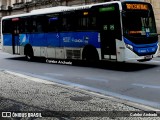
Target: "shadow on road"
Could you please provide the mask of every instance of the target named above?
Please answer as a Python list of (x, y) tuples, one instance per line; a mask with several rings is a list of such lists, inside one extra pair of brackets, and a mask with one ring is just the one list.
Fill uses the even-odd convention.
[(76, 66), (91, 67), (103, 69), (112, 70), (119, 71), (130, 72), (143, 70), (150, 69), (157, 67), (159, 66), (157, 65), (155, 65), (143, 63), (126, 63), (118, 62), (102, 61), (94, 62), (94, 63), (83, 61), (77, 61), (72, 64)]
[[(114, 62), (106, 61), (90, 62), (78, 60), (66, 60), (67, 62), (70, 61), (72, 62), (72, 66), (88, 67), (97, 68), (109, 70), (121, 71), (128, 72), (138, 71), (143, 70), (150, 69), (160, 66), (158, 65), (148, 64), (144, 62), (143, 64), (143, 62), (139, 63), (141, 62), (134, 63), (130, 63)], [(33, 62), (46, 63), (46, 59), (44, 58), (35, 57), (32, 61), (28, 61), (28, 62)], [(15, 58), (11, 57), (13, 58), (5, 58), (11, 60), (27, 61), (25, 58), (26, 57), (13, 57)], [(56, 59), (55, 61), (60, 61)], [(59, 60), (62, 61), (66, 61), (64, 60)], [(66, 64), (62, 64), (60, 65), (64, 65)], [(50, 64), (52, 64), (51, 62)], [(55, 62), (54, 64), (56, 64)]]
[(46, 61), (46, 59), (45, 58), (37, 57), (36, 57), (30, 61), (28, 61), (25, 57), (21, 56), (22, 57), (18, 57), (6, 58), (4, 59), (12, 60), (25, 61), (30, 62), (34, 62), (45, 63)]

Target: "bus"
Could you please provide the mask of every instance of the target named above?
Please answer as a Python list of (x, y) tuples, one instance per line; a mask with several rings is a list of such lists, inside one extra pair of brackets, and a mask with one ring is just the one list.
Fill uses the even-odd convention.
[(146, 2), (134, 1), (114, 1), (78, 6), (60, 6), (48, 8), (33, 10), (31, 12), (17, 15), (6, 16), (1, 19), (1, 24), (2, 50), (8, 53), (27, 56), (26, 57), (29, 61), (34, 57), (42, 57), (55, 59), (72, 60), (85, 60), (89, 61), (100, 60), (123, 62), (133, 60), (142, 61), (146, 61), (150, 60), (158, 55), (159, 48), (158, 41), (158, 37), (153, 9), (151, 4)]

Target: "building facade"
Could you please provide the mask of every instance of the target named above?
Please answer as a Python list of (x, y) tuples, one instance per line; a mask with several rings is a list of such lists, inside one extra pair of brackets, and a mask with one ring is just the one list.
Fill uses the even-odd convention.
[[(88, 4), (101, 2), (108, 1), (117, 1), (115, 0), (1, 0), (0, 3), (0, 18), (7, 15), (11, 15), (24, 13), (29, 12), (32, 10), (36, 9), (45, 8), (56, 6), (66, 6), (79, 5), (83, 5)], [(155, 13), (157, 28), (159, 35), (160, 33), (160, 4), (159, 0), (143, 0), (143, 1), (151, 3), (153, 7)]]

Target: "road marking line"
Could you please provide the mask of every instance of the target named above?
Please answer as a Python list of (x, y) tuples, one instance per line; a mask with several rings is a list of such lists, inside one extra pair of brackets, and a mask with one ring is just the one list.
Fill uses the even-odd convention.
[(156, 89), (160, 89), (160, 86), (154, 85), (152, 85), (140, 84), (135, 83), (133, 84), (132, 85), (144, 88), (149, 88)]
[(63, 74), (53, 73), (45, 73), (46, 75), (59, 76), (65, 76)]
[(160, 63), (160, 61), (155, 60), (152, 60), (148, 62), (153, 62)]

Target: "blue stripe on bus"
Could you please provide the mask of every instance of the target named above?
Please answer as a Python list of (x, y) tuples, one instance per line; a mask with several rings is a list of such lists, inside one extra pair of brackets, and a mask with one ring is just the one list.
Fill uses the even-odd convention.
[(10, 34), (4, 34), (3, 37), (3, 45), (6, 46), (11, 46), (12, 44), (12, 35)]
[[(138, 44), (138, 45), (133, 43), (129, 40), (126, 38), (124, 38), (124, 42), (127, 44), (132, 45), (134, 47), (144, 47), (157, 46), (158, 42), (149, 44)], [(157, 41), (158, 41), (158, 40), (157, 39)]]
[[(100, 42), (98, 41), (99, 37), (98, 32), (65, 32), (61, 33), (44, 33), (26, 34), (20, 34), (19, 39), (21, 47), (22, 46), (24, 46), (29, 43), (30, 44), (33, 46), (53, 47), (82, 47), (88, 44), (90, 44), (96, 47), (96, 48), (100, 48)], [(12, 45), (12, 35), (6, 34), (7, 35), (3, 35), (3, 41), (4, 39), (3, 45), (10, 46)]]
[(29, 44), (29, 35), (27, 34), (20, 34), (19, 36), (20, 46), (25, 46), (28, 42)]
[(67, 47), (80, 47), (84, 46), (88, 44), (90, 44), (96, 47), (96, 48), (100, 48), (100, 43), (98, 41), (98, 32), (72, 32), (70, 33), (61, 33), (60, 35), (61, 43), (62, 41), (61, 45)]
[(155, 53), (157, 51), (158, 47), (158, 42), (150, 44), (143, 44), (137, 45), (133, 43), (126, 38), (124, 38), (124, 41), (125, 43), (130, 45), (133, 46), (133, 50), (140, 55), (143, 55), (149, 53)]

